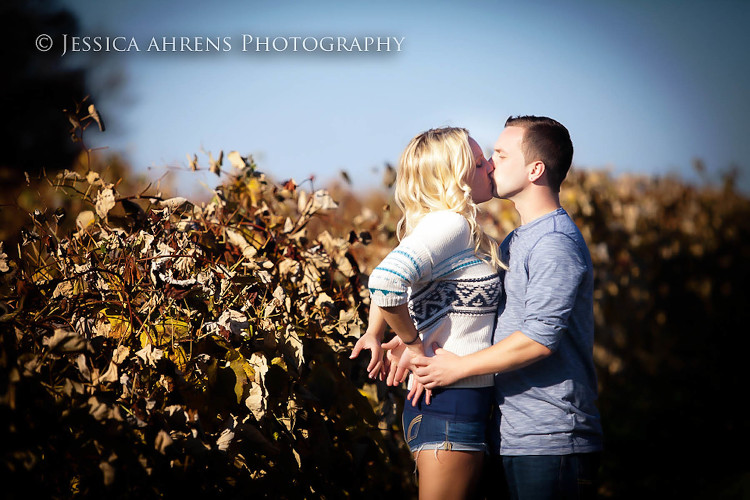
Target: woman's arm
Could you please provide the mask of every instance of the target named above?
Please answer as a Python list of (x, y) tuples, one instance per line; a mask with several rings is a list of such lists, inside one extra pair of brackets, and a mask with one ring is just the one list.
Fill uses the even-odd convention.
[[(385, 359), (390, 359), (391, 365), (384, 367), (387, 372), (387, 385), (401, 384), (406, 377), (407, 371), (414, 371), (413, 359), (424, 357), (424, 349), (422, 340), (412, 321), (408, 311), (408, 305), (396, 306), (397, 307), (384, 308), (383, 314), (385, 319), (397, 335), (389, 343), (382, 346), (389, 351)], [(431, 390), (425, 390), (424, 386), (415, 379), (412, 379), (412, 386), (407, 398), (412, 402), (412, 406), (416, 406), (422, 393), (425, 392), (425, 402), (428, 406), (431, 401)], [(409, 341), (413, 339), (411, 345), (405, 344), (405, 340)]]
[(381, 308), (374, 304), (371, 304), (368, 319), (368, 324), (366, 332), (376, 336), (381, 342), (385, 332), (386, 322), (382, 312)]
[(406, 377), (406, 372), (412, 369), (411, 359), (415, 356), (425, 354), (421, 339), (409, 313), (407, 302), (411, 289), (420, 284), (426, 284), (431, 282), (434, 262), (442, 262), (444, 252), (452, 255), (463, 250), (470, 238), (468, 223), (461, 215), (448, 211), (440, 211), (425, 215), (411, 234), (405, 237), (395, 250), (390, 252), (371, 273), (368, 282), (372, 303), (378, 305), (383, 318), (396, 334), (397, 338), (389, 342), (387, 349), (391, 350), (390, 360), (394, 361), (389, 369), (388, 384), (401, 383)]
[[(407, 372), (412, 369), (412, 360), (418, 356), (425, 356), (422, 340), (409, 314), (407, 303), (401, 305), (390, 307), (383, 307), (382, 312), (384, 319), (397, 335), (405, 347), (405, 350), (401, 353), (397, 368), (394, 377), (393, 382), (400, 383), (405, 379)], [(388, 381), (391, 382), (390, 376)]]

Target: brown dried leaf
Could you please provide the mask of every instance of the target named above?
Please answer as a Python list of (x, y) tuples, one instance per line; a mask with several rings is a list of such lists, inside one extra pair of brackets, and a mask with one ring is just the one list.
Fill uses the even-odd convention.
[(110, 408), (104, 403), (100, 402), (96, 396), (91, 396), (88, 401), (89, 409), (89, 413), (97, 420), (102, 420), (106, 418), (110, 415)]
[(105, 126), (103, 120), (94, 105), (95, 104), (90, 104), (88, 107), (89, 116), (96, 122), (101, 132), (105, 131)]
[(117, 366), (114, 362), (110, 362), (106, 371), (102, 374), (92, 380), (92, 382), (95, 386), (98, 383), (107, 383), (118, 382), (119, 378)]
[(84, 230), (95, 222), (95, 217), (93, 211), (83, 211), (76, 217), (76, 226), (80, 232)]
[(330, 210), (338, 208), (338, 204), (334, 201), (330, 194), (325, 190), (319, 190), (314, 193), (313, 198), (313, 203), (312, 205), (313, 211), (324, 210)]
[(160, 454), (164, 455), (166, 451), (174, 442), (172, 438), (169, 433), (162, 429), (161, 429), (157, 435), (154, 442), (154, 447)]
[(97, 214), (101, 219), (105, 219), (108, 213), (116, 204), (115, 200), (114, 191), (110, 188), (106, 188), (98, 192), (95, 201), (95, 205)]
[(235, 150), (228, 153), (227, 158), (230, 162), (233, 167), (239, 170), (243, 170), (246, 166), (245, 160), (238, 151)]
[(52, 337), (43, 339), (43, 343), (51, 350), (62, 352), (76, 352), (85, 350), (88, 346), (88, 344), (86, 340), (74, 331), (60, 328), (61, 329), (56, 329)]
[(7, 254), (3, 252), (3, 243), (4, 242), (0, 241), (0, 272), (7, 272), (9, 271), (8, 260), (8, 256)]
[(245, 404), (252, 413), (256, 420), (260, 421), (260, 419), (265, 415), (265, 399), (263, 394), (263, 390), (260, 384), (256, 383), (253, 383), (250, 390), (249, 395), (245, 400)]
[(297, 334), (293, 325), (287, 325), (285, 332), (285, 343), (291, 355), (296, 362), (296, 365), (299, 370), (304, 362), (304, 358), (303, 345), (298, 335)]
[(112, 361), (116, 364), (120, 364), (127, 359), (130, 353), (129, 347), (122, 345), (118, 345), (116, 350), (113, 352)]

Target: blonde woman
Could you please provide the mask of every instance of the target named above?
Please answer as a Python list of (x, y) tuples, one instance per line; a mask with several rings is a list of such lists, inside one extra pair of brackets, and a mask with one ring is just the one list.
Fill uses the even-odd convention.
[[(388, 375), (388, 383), (403, 381), (414, 357), (434, 354), (429, 346), (435, 343), (458, 355), (466, 355), (491, 346), (493, 329), (502, 292), (502, 282), (497, 271), (503, 267), (498, 255), (497, 243), (483, 232), (476, 220), (477, 204), (492, 199), (492, 164), (486, 160), (478, 144), (461, 128), (431, 129), (413, 138), (400, 158), (394, 198), (404, 214), (397, 227), (400, 243), (372, 272), (368, 284), (371, 295), (370, 324), (350, 356), (355, 357), (365, 348), (373, 354), (368, 370), (371, 377)], [(406, 441), (416, 460), (420, 498), (462, 498), (470, 496), (478, 481), (486, 448), (485, 431), (493, 399), (493, 375), (461, 379), (448, 387), (436, 389), (425, 399), (420, 398), (421, 388), (413, 386), (409, 396), (413, 404), (404, 404), (403, 425)], [(381, 346), (386, 322), (397, 335), (388, 345)], [(388, 370), (382, 354), (383, 347), (391, 349), (392, 369)]]

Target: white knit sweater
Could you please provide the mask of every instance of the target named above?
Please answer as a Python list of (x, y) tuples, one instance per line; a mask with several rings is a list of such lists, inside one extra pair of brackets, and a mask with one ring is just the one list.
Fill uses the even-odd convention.
[[(454, 212), (445, 210), (427, 214), (416, 227), (372, 272), (368, 284), (373, 304), (383, 307), (393, 307), (408, 302), (411, 317), (423, 340), (426, 356), (434, 355), (431, 345), (436, 342), (445, 349), (458, 355), (470, 354), (492, 345), (492, 336), (502, 290), (502, 281), (494, 269), (476, 256), (472, 242), (470, 226), (464, 217)], [(462, 379), (450, 387), (484, 387), (493, 385), (493, 375), (484, 375)]]

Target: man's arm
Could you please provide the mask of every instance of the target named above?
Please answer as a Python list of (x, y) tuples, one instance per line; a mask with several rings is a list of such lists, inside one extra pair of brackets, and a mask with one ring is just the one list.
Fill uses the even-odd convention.
[(435, 349), (435, 357), (417, 357), (412, 361), (419, 366), (413, 371), (417, 381), (428, 389), (448, 385), (469, 376), (500, 373), (514, 370), (531, 364), (551, 355), (553, 351), (539, 343), (527, 337), (521, 331), (517, 331), (506, 338), (494, 345), (477, 352), (464, 356), (459, 356), (439, 348)]
[(576, 244), (571, 238), (561, 233), (549, 233), (539, 239), (529, 257), (529, 275), (525, 295), (525, 315), (519, 329), (496, 344), (481, 351), (462, 357), (442, 351), (434, 357), (414, 360), (415, 364), (426, 365), (414, 371), (419, 382), (430, 388), (446, 385), (471, 375), (502, 373), (524, 367), (548, 356), (553, 353), (567, 328), (570, 314), (574, 306), (579, 285), (587, 270)]

